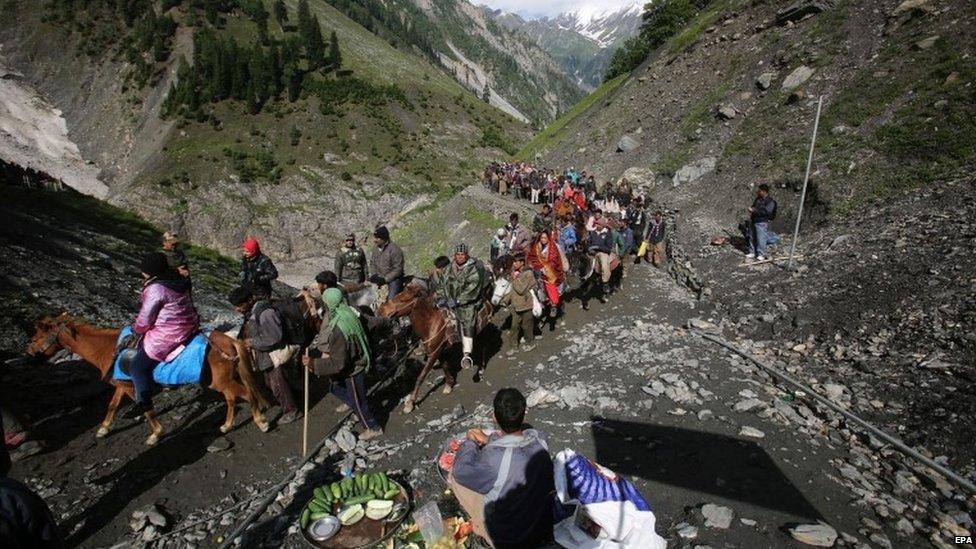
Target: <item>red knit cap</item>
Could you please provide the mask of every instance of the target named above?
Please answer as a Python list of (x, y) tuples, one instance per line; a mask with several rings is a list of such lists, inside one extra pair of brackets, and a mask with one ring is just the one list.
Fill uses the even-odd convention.
[(245, 253), (249, 255), (257, 255), (260, 251), (260, 247), (258, 241), (252, 237), (247, 237), (244, 241), (242, 246)]

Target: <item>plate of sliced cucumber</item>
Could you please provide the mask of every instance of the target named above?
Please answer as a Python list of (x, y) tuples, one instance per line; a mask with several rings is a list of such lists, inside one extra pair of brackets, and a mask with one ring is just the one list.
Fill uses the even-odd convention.
[(310, 546), (326, 549), (350, 549), (371, 547), (393, 535), (409, 511), (410, 506), (409, 495), (403, 485), (387, 476), (385, 472), (367, 472), (313, 488), (313, 497), (308, 501), (299, 518), (300, 531)]

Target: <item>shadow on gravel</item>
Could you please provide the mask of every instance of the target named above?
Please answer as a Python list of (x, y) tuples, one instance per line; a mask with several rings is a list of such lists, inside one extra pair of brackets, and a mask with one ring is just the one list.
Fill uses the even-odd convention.
[(713, 496), (734, 500), (785, 513), (797, 518), (820, 520), (822, 516), (776, 465), (763, 448), (754, 442), (723, 435), (681, 428), (592, 417), (592, 437), (596, 450), (596, 461), (618, 473)]
[(143, 450), (143, 446), (131, 447), (129, 456), (120, 456), (127, 462), (118, 469), (95, 481), (99, 484), (110, 484), (111, 488), (97, 500), (85, 505), (84, 510), (61, 525), (64, 532), (79, 529), (66, 539), (68, 546), (77, 546), (106, 526), (134, 500), (160, 482), (168, 475), (186, 465), (194, 463), (207, 454), (207, 447), (222, 434), (213, 426), (223, 420), (225, 410), (221, 407), (208, 409), (201, 405), (182, 421), (186, 427), (164, 437), (155, 447)]

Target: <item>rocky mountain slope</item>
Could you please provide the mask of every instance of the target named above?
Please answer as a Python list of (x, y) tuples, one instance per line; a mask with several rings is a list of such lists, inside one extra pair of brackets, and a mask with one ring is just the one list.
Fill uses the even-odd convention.
[(438, 61), (465, 87), (495, 106), (523, 121), (543, 125), (567, 110), (584, 95), (573, 84), (568, 74), (547, 54), (548, 50), (517, 32), (498, 24), (482, 10), (465, 0), (410, 0), (413, 9), (402, 9), (410, 23), (430, 30), (424, 36)]
[[(306, 79), (293, 101), (285, 91), (257, 106), (244, 99), (206, 102), (167, 115), (167, 99), (177, 83), (190, 76), (204, 29), (226, 43), (233, 37), (239, 51), (279, 49), (299, 36), (296, 14), (301, 1), (288, 1), (283, 21), (265, 20), (264, 36), (252, 12), (236, 8), (210, 12), (191, 2), (166, 2), (169, 9), (127, 25), (115, 12), (91, 12), (72, 4), (74, 12), (54, 12), (45, 3), (3, 2), (0, 39), (5, 66), (23, 76), (18, 83), (61, 113), (70, 140), (109, 188), (109, 201), (139, 213), (158, 227), (177, 229), (192, 241), (232, 253), (246, 234), (254, 234), (282, 261), (321, 256), (336, 247), (338, 235), (368, 228), (399, 213), (405, 204), (437, 202), (474, 179), (484, 163), (504, 155), (527, 136), (528, 127), (467, 91), (438, 65), (412, 49), (394, 46), (322, 0), (307, 3), (326, 42), (334, 32), (342, 56), (341, 71)], [(149, 19), (156, 30), (171, 25), (172, 34), (150, 34), (146, 51), (132, 46)]]
[(535, 19), (525, 19), (514, 13), (486, 8), (486, 12), (503, 26), (526, 34), (559, 63), (565, 73), (572, 76), (578, 86), (587, 91), (593, 91), (603, 80), (603, 76), (614, 50), (627, 39), (635, 35), (641, 23), (643, 2), (621, 7), (607, 7), (595, 4), (554, 16)]
[[(673, 217), (669, 253), (682, 283), (688, 282), (721, 322), (736, 333), (776, 342), (779, 355), (801, 361), (794, 373), (809, 382), (841, 384), (853, 407), (914, 444), (923, 444), (957, 468), (973, 464), (973, 456), (963, 441), (972, 435), (968, 413), (973, 407), (976, 349), (971, 272), (974, 253), (971, 172), (976, 163), (976, 52), (970, 37), (976, 28), (976, 13), (969, 2), (947, 0), (798, 2), (789, 11), (779, 2), (715, 0), (631, 74), (601, 87), (597, 96), (541, 134), (520, 155), (545, 166), (587, 166), (602, 181), (624, 177), (642, 188)], [(799, 269), (788, 273), (782, 263), (744, 266), (738, 229), (758, 183), (770, 183), (780, 208), (772, 227), (785, 240), (772, 250), (777, 257), (788, 253), (799, 201), (818, 97), (825, 97), (798, 248)], [(708, 244), (724, 235), (740, 248)]]

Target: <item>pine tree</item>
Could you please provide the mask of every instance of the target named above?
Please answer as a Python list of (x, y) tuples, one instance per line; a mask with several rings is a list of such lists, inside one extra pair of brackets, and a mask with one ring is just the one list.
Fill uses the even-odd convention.
[(287, 22), (288, 17), (287, 10), (286, 6), (283, 0), (276, 0), (273, 9), (274, 15), (277, 22), (284, 32), (285, 25)]
[(311, 21), (312, 17), (307, 0), (300, 0), (297, 11), (297, 17), (298, 31), (304, 41), (307, 41), (310, 31)]
[(306, 54), (308, 61), (310, 71), (313, 71), (323, 66), (325, 59), (325, 44), (321, 33), (321, 29), (318, 21), (316, 17), (312, 16), (308, 34), (305, 41)]
[(342, 55), (340, 50), (337, 36), (335, 31), (332, 31), (330, 35), (330, 43), (327, 61), (329, 69), (337, 71), (341, 69), (342, 61)]

